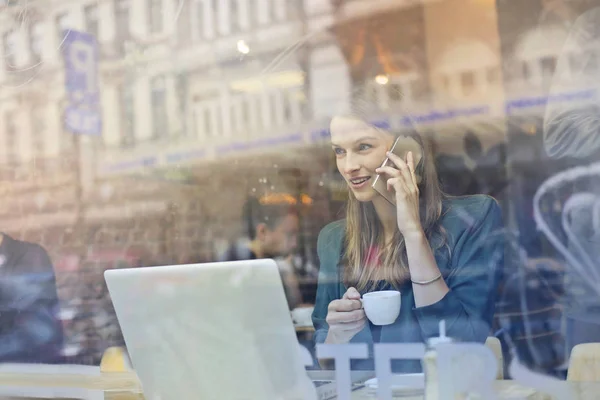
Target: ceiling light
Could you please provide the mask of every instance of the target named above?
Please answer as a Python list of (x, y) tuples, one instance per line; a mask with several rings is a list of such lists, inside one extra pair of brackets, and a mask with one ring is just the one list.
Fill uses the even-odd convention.
[(379, 85), (384, 85), (388, 84), (389, 80), (389, 78), (387, 75), (381, 74), (379, 76), (378, 74), (375, 78), (376, 83), (381, 84)]
[(244, 54), (248, 54), (250, 51), (250, 49), (246, 42), (243, 40), (238, 40), (237, 45), (237, 49), (239, 53)]

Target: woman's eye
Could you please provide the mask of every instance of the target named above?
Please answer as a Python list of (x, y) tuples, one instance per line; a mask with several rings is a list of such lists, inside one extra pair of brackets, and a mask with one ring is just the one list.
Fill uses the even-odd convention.
[(344, 150), (340, 148), (334, 148), (334, 152), (336, 155), (340, 155), (344, 154)]
[(360, 144), (358, 148), (360, 152), (361, 151), (362, 151), (370, 149), (372, 146), (368, 144)]

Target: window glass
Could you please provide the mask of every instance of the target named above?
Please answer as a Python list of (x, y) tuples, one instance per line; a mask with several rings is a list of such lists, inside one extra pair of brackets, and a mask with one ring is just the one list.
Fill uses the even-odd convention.
[[(460, 387), (464, 398), (557, 397), (565, 391), (597, 393), (600, 376), (585, 366), (600, 362), (600, 187), (599, 0), (447, 0), (427, 1), (375, 0), (121, 0), (73, 2), (57, 0), (37, 2), (4, 1), (0, 10), (0, 358), (8, 397), (30, 394), (75, 398), (88, 389), (155, 399), (318, 399), (336, 391), (339, 398), (375, 398), (392, 379), (378, 366), (387, 365), (400, 386), (393, 388), (395, 397), (435, 398)], [(65, 393), (33, 386), (30, 373), (47, 374), (48, 382), (66, 382)], [(342, 382), (334, 369), (351, 368), (350, 382)], [(543, 376), (542, 386), (529, 378)]]

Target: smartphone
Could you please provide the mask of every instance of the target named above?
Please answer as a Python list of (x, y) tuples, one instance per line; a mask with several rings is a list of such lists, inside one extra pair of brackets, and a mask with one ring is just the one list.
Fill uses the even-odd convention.
[[(421, 161), (422, 157), (422, 151), (418, 143), (410, 137), (406, 136), (399, 136), (395, 141), (390, 150), (390, 152), (405, 160), (409, 151), (412, 151), (414, 160), (415, 170), (417, 167)], [(393, 191), (387, 191), (387, 183), (386, 179), (378, 174), (373, 182), (372, 187), (374, 189), (390, 203), (395, 206), (395, 195)], [(381, 167), (387, 166), (389, 164), (394, 166), (387, 156)], [(420, 177), (418, 175), (416, 180), (420, 181)]]

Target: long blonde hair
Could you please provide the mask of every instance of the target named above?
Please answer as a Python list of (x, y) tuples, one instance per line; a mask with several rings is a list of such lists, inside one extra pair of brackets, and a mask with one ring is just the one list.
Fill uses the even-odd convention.
[[(345, 243), (345, 251), (343, 257), (343, 280), (347, 287), (353, 286), (360, 291), (374, 289), (380, 280), (385, 280), (397, 288), (409, 278), (408, 264), (405, 240), (397, 229), (390, 244), (384, 242), (383, 226), (376, 212), (372, 202), (359, 202), (350, 190), (346, 212)], [(419, 185), (420, 195), (420, 220), (430, 244), (434, 250), (446, 246), (446, 234), (443, 228), (439, 223), (442, 213), (442, 202), (445, 196), (440, 187), (430, 145), (414, 130), (401, 133), (412, 138), (421, 146), (423, 155), (416, 172), (422, 177)], [(379, 265), (383, 266), (383, 271), (378, 271)]]

